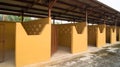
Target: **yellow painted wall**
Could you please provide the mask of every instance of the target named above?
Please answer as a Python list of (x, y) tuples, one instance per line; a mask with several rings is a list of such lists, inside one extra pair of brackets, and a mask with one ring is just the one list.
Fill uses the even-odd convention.
[[(15, 26), (16, 26), (15, 22), (10, 22), (4, 21), (0, 21), (0, 25), (4, 25), (4, 35), (5, 45), (5, 49), (6, 51), (10, 51), (15, 49)], [(1, 30), (0, 34), (2, 32)], [(1, 44), (1, 43), (0, 42), (0, 44)]]
[(117, 31), (115, 32), (117, 32), (117, 36), (115, 37), (117, 37), (117, 41), (120, 41), (120, 27), (117, 27)]
[(96, 33), (97, 29), (97, 26), (95, 25), (91, 25), (89, 26), (88, 24), (88, 44), (91, 46), (96, 46), (96, 37), (97, 31)]
[(51, 18), (42, 18), (44, 19), (34, 20), (36, 21), (31, 21), (23, 23), (23, 27), (21, 23), (16, 23), (16, 67), (22, 67), (22, 66), (34, 63), (39, 62), (45, 61), (50, 59), (51, 53)]
[(120, 28), (119, 26), (118, 33), (118, 41), (120, 41)]
[(107, 42), (112, 44), (116, 42), (116, 27), (114, 26), (107, 26), (106, 33)]
[(110, 43), (110, 26), (106, 26), (106, 42), (109, 43)]
[(98, 24), (100, 25), (89, 25), (88, 28), (88, 44), (92, 46), (95, 46), (99, 48), (104, 46), (106, 43), (106, 25), (102, 24)]
[(82, 23), (78, 23), (72, 26), (73, 33), (72, 36), (73, 41), (72, 39), (72, 44), (71, 49), (72, 47), (72, 53), (76, 53), (81, 52), (87, 50), (88, 46), (87, 48), (87, 26), (86, 22), (80, 22)]
[(70, 47), (71, 48), (71, 52), (74, 53), (81, 52), (87, 50), (87, 27), (85, 22), (80, 22), (82, 23), (69, 24), (65, 24), (55, 25), (57, 26), (58, 34), (58, 44), (61, 46)]
[(96, 40), (96, 44), (98, 48), (105, 46), (106, 42), (106, 25), (102, 24), (98, 25), (97, 26), (97, 33)]
[(67, 47), (71, 47), (72, 37), (72, 25), (70, 24), (61, 24), (59, 25), (55, 25), (57, 26), (58, 34), (58, 45), (61, 46)]
[(110, 43), (113, 44), (116, 42), (116, 27), (115, 26), (111, 26), (110, 33), (111, 31), (110, 36), (111, 36), (110, 39)]

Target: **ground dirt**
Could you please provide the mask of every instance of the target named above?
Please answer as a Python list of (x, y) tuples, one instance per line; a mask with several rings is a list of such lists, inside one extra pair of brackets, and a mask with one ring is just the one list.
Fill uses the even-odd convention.
[(62, 62), (63, 63), (54, 64), (47, 67), (120, 67), (120, 44), (116, 44), (114, 45), (105, 47), (97, 51), (93, 52), (89, 52), (88, 54), (80, 56), (81, 57), (74, 58), (68, 61)]

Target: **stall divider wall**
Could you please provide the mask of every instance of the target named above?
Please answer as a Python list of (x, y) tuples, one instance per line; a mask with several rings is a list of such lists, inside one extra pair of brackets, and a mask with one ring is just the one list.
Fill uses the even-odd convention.
[(98, 25), (97, 26), (97, 34), (96, 38), (97, 36), (96, 41), (97, 39), (96, 43), (98, 48), (100, 48), (104, 46), (105, 46), (106, 42), (106, 25), (104, 24), (100, 24)]
[(96, 40), (97, 34), (96, 36), (97, 30), (97, 26), (95, 25), (88, 25), (88, 44), (91, 46), (96, 46)]
[[(71, 37), (72, 39), (72, 24), (58, 24), (56, 25), (58, 32), (57, 30), (58, 34), (58, 46), (61, 46), (71, 48), (72, 41)], [(70, 50), (70, 52), (71, 52), (71, 51)]]
[(71, 49), (72, 47), (72, 53), (76, 53), (84, 51), (86, 51), (88, 48), (87, 41), (88, 43), (87, 34), (87, 26), (86, 22), (79, 22), (81, 23), (77, 23), (72, 26), (73, 33), (72, 36), (72, 42), (73, 40), (72, 44)]
[[(8, 59), (9, 61), (10, 59), (14, 61), (10, 61), (13, 62), (14, 62), (15, 58), (14, 60), (15, 47), (15, 28), (16, 30), (15, 26), (16, 26), (15, 22), (12, 22), (8, 21), (10, 22), (6, 21), (0, 21), (0, 62), (5, 62), (6, 63)], [(6, 59), (7, 59), (7, 60), (6, 60)]]
[(52, 30), (51, 35), (51, 55), (52, 55), (57, 51), (58, 47), (58, 35), (57, 26), (54, 24), (52, 24), (51, 27), (51, 32)]
[(58, 45), (66, 47), (68, 47), (72, 50), (70, 52), (74, 54), (75, 53), (81, 52), (87, 50), (87, 26), (85, 22), (79, 22), (81, 23), (69, 24), (57, 24), (56, 27), (57, 25), (58, 35)]
[[(4, 32), (2, 31), (0, 31), (0, 33), (4, 33), (5, 34), (0, 36), (4, 36), (4, 40), (5, 44), (4, 42), (5, 48), (5, 52), (10, 51), (14, 51), (15, 49), (15, 34), (16, 24), (17, 23), (13, 22), (8, 21), (10, 22), (6, 21), (0, 21), (0, 25), (3, 26), (4, 26)], [(0, 28), (0, 30), (1, 30), (1, 29)], [(3, 38), (2, 37), (2, 39), (3, 39)]]
[(120, 41), (120, 28), (119, 26), (118, 33), (118, 41)]
[(44, 18), (42, 19), (31, 21), (26, 22), (22, 23), (16, 23), (16, 67), (21, 67), (26, 65), (33, 64), (39, 62), (41, 62), (49, 60), (51, 55), (51, 18)]
[(106, 33), (107, 43), (109, 43), (114, 44), (116, 41), (116, 26), (107, 26)]
[(117, 43), (116, 42), (116, 26), (111, 26), (111, 28), (110, 33), (111, 31), (110, 35), (111, 37), (110, 38), (111, 44)]
[(106, 25), (102, 24), (98, 24), (100, 25), (88, 25), (88, 44), (92, 46), (95, 46), (99, 48), (103, 47), (106, 43)]
[(116, 38), (117, 36), (117, 41), (120, 41), (120, 27), (118, 25), (117, 29), (116, 33), (117, 31), (117, 35)]
[(110, 43), (110, 26), (106, 26), (106, 42), (109, 43)]

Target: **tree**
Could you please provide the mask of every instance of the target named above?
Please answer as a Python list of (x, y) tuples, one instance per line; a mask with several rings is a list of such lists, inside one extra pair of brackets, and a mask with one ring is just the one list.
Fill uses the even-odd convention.
[[(8, 15), (7, 17), (8, 21), (10, 21), (21, 22), (22, 18), (21, 16), (16, 16)], [(30, 21), (32, 19), (29, 17), (24, 17), (24, 20), (22, 21)]]
[[(0, 20), (3, 21), (12, 21), (17, 22), (21, 22), (22, 18), (21, 16), (17, 16), (9, 15), (4, 15), (0, 14)], [(22, 21), (30, 21), (31, 19), (31, 17), (24, 17), (24, 20)]]

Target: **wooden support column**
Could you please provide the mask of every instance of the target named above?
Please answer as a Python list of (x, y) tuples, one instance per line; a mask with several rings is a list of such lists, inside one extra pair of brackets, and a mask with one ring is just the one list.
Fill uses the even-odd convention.
[(117, 19), (115, 19), (115, 26), (117, 29)]
[(0, 35), (1, 33), (0, 38), (0, 44), (1, 42), (0, 47), (0, 63), (4, 62), (5, 60), (5, 25), (4, 24), (0, 24)]
[(88, 12), (86, 8), (86, 23), (88, 23)]
[(48, 17), (51, 17), (51, 9), (48, 9)]
[[(57, 33), (56, 26), (54, 26), (55, 22), (55, 18), (53, 16), (53, 20), (52, 33), (51, 31), (52, 37), (51, 50), (51, 55), (57, 51), (57, 41), (58, 43), (57, 38)], [(48, 17), (51, 17), (51, 12), (52, 8), (56, 2), (58, 0), (49, 0), (48, 13)]]
[(24, 21), (24, 12), (22, 11), (21, 23), (22, 22)]
[(53, 19), (53, 24), (55, 24), (55, 19)]
[(55, 24), (55, 17), (53, 17), (53, 24)]
[(104, 20), (104, 24), (106, 24), (106, 19), (107, 17), (105, 15)]
[(56, 2), (58, 0), (53, 0), (49, 2), (48, 11), (48, 17), (51, 17), (51, 12), (52, 8)]

